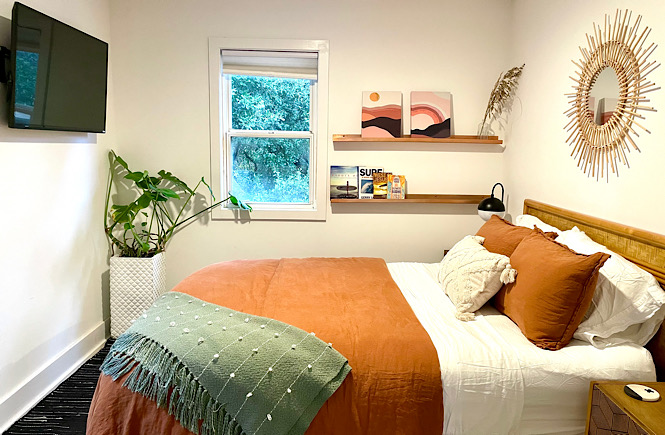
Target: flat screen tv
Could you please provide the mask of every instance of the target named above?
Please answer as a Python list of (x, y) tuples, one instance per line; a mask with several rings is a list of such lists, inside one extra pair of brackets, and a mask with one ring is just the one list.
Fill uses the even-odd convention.
[(98, 39), (24, 5), (16, 1), (12, 14), (10, 107), (9, 105), (9, 127), (24, 129), (59, 130), (101, 133), (105, 132), (107, 88), (108, 44)]

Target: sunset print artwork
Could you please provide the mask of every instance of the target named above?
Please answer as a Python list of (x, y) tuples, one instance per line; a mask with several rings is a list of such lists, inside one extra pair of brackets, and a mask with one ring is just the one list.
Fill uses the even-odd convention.
[(362, 121), (361, 138), (388, 138), (401, 137), (402, 111), (402, 93), (398, 91), (387, 91), (375, 92), (363, 92)]
[(412, 91), (411, 94), (411, 137), (449, 138), (451, 134), (451, 92)]

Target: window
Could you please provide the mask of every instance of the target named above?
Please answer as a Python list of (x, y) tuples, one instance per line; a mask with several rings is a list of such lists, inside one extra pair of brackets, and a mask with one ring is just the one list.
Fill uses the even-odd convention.
[[(253, 207), (251, 219), (283, 219), (324, 220), (327, 207), (326, 171), (327, 129), (327, 81), (328, 41), (258, 40), (237, 40), (213, 38), (210, 42), (210, 62), (212, 178), (214, 191), (222, 193), (231, 192)], [(234, 218), (232, 210), (221, 208), (213, 212), (213, 218)]]

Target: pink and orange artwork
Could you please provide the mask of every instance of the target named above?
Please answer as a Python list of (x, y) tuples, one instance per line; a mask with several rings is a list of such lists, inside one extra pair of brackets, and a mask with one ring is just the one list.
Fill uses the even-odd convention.
[(384, 138), (401, 137), (402, 113), (402, 93), (398, 91), (365, 91), (362, 97), (362, 119), (361, 138)]
[(618, 103), (618, 98), (601, 98), (599, 107), (600, 117), (600, 122), (596, 122), (601, 125), (602, 125), (609, 121), (609, 120), (613, 115)]
[(411, 137), (448, 138), (451, 134), (451, 92), (416, 91), (411, 91)]

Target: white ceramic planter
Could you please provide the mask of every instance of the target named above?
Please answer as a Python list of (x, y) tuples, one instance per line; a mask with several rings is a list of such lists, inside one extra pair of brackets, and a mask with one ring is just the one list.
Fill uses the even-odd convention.
[(166, 291), (166, 266), (164, 253), (160, 253), (150, 258), (117, 257), (113, 256), (110, 260), (110, 297), (111, 319), (111, 337), (116, 338), (125, 331), (138, 316), (153, 303), (155, 299)]

